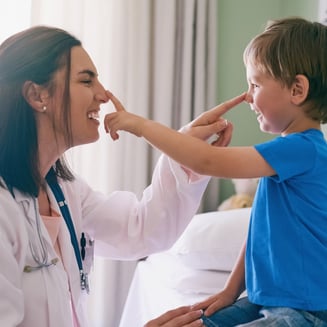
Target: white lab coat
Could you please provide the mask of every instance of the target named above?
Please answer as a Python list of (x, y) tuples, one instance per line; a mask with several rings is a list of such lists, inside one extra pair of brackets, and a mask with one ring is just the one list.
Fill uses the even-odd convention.
[[(112, 259), (129, 260), (145, 257), (151, 253), (169, 248), (179, 236), (196, 212), (209, 178), (195, 175), (190, 180), (184, 170), (176, 163), (162, 155), (155, 170), (152, 184), (144, 192), (140, 201), (132, 192), (118, 191), (107, 196), (94, 191), (79, 178), (72, 182), (60, 182), (73, 219), (78, 240), (83, 232), (88, 236), (88, 244), (86, 258), (84, 262), (85, 269), (89, 271), (92, 260), (92, 249), (89, 245), (89, 240), (95, 239), (95, 253)], [(85, 311), (86, 292), (80, 290), (80, 277), (68, 230), (63, 219), (58, 236), (62, 257), (57, 264), (31, 272), (23, 272), (25, 265), (35, 265), (28, 242), (33, 242), (34, 248), (39, 249), (40, 244), (36, 229), (35, 211), (33, 198), (14, 190), (15, 199), (7, 189), (0, 187), (0, 325), (8, 327), (17, 326), (32, 327), (73, 327), (70, 302), (71, 298), (75, 306), (80, 326), (87, 326)], [(58, 257), (51, 244), (51, 240), (45, 227), (41, 221), (41, 231), (50, 260)], [(52, 192), (48, 189), (50, 200), (53, 207), (60, 212)]]

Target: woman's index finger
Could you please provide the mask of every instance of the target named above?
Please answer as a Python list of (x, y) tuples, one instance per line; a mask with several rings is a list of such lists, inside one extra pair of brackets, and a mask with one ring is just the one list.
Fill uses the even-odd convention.
[(246, 93), (242, 93), (242, 94), (235, 97), (231, 99), (224, 102), (212, 109), (215, 113), (219, 115), (219, 117), (221, 116), (236, 106), (244, 101), (246, 97)]

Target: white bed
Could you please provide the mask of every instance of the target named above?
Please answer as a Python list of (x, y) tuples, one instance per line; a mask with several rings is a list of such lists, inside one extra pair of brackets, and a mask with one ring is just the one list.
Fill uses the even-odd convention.
[(139, 262), (135, 271), (119, 327), (143, 327), (146, 322), (173, 308), (183, 305), (193, 304), (206, 298), (210, 295), (215, 293), (222, 288), (234, 264), (239, 251), (246, 237), (250, 212), (251, 208), (218, 211), (196, 215), (180, 238), (170, 250), (150, 256), (145, 260)]

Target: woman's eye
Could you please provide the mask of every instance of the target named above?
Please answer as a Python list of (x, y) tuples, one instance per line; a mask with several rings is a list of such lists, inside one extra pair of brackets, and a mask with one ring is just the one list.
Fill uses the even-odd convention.
[(88, 85), (89, 85), (93, 82), (90, 80), (83, 80), (82, 83)]

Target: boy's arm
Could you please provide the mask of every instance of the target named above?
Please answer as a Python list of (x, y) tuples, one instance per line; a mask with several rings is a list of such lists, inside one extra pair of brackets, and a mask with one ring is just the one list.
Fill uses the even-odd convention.
[(209, 316), (218, 310), (230, 305), (235, 302), (245, 289), (245, 257), (246, 243), (245, 241), (241, 250), (235, 265), (227, 281), (223, 290), (218, 293), (199, 303), (193, 306), (193, 310), (205, 309), (204, 314)]
[(199, 303), (191, 307), (181, 307), (168, 311), (159, 317), (148, 322), (144, 327), (191, 327), (203, 326), (203, 322), (200, 318), (204, 309), (205, 309), (204, 315), (210, 315), (220, 309), (233, 303), (245, 289), (245, 272), (244, 267), (245, 243), (244, 243), (237, 261), (223, 291), (222, 291), (215, 295), (210, 297), (206, 300)]

